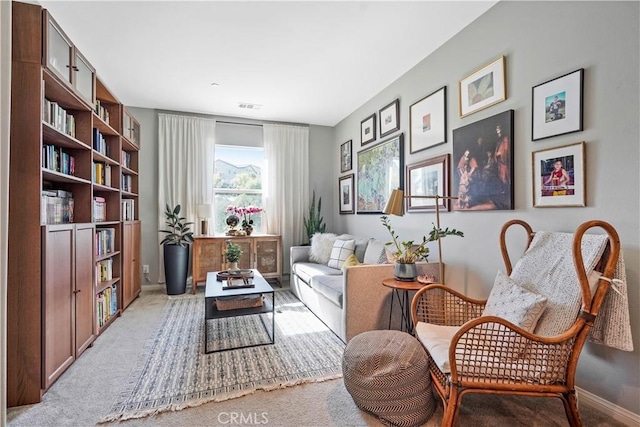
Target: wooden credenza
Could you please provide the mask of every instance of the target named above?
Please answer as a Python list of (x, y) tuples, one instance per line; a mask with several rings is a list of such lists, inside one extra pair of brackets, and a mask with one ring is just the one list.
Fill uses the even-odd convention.
[(279, 284), (282, 279), (282, 240), (280, 235), (260, 234), (255, 234), (250, 236), (226, 236), (222, 235), (210, 236), (194, 236), (192, 274), (193, 274), (192, 291), (195, 295), (197, 283), (204, 283), (208, 272), (226, 270), (226, 261), (224, 257), (224, 253), (227, 240), (231, 240), (242, 248), (243, 254), (238, 264), (239, 268), (243, 269), (256, 268), (265, 279), (277, 279)]

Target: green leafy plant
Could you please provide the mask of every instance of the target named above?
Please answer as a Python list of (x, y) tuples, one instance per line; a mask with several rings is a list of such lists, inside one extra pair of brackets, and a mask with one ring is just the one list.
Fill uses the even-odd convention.
[(166, 224), (169, 228), (168, 230), (160, 230), (160, 232), (167, 234), (160, 244), (163, 245), (177, 245), (185, 247), (194, 241), (193, 236), (193, 232), (190, 231), (189, 225), (194, 224), (191, 222), (186, 222), (186, 218), (179, 216), (182, 207), (178, 204), (172, 210), (167, 203), (165, 212)]
[(312, 201), (309, 210), (309, 215), (307, 219), (306, 216), (303, 220), (309, 242), (311, 241), (311, 237), (317, 232), (324, 233), (326, 229), (326, 224), (323, 224), (323, 218), (321, 215), (321, 197), (318, 198), (317, 210), (316, 211), (315, 195), (315, 191), (313, 191)]
[(387, 216), (382, 216), (381, 221), (392, 237), (392, 241), (385, 244), (388, 245), (394, 245), (396, 250), (392, 253), (396, 262), (406, 264), (412, 264), (419, 260), (428, 261), (429, 250), (426, 246), (427, 243), (435, 241), (447, 236), (455, 236), (464, 237), (463, 232), (453, 229), (448, 228), (444, 229), (438, 228), (432, 223), (433, 227), (428, 236), (423, 236), (423, 241), (419, 244), (415, 244), (414, 241), (399, 241), (398, 237), (393, 229)]
[(230, 241), (226, 241), (225, 257), (228, 262), (238, 262), (243, 253), (242, 249), (241, 249), (240, 245), (234, 243)]

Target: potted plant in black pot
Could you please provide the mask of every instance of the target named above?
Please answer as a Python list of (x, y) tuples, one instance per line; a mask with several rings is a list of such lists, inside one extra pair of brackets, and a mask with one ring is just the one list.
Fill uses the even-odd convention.
[(186, 222), (186, 218), (179, 216), (182, 207), (178, 204), (172, 210), (167, 203), (165, 212), (166, 224), (170, 229), (159, 231), (167, 234), (161, 242), (164, 248), (164, 266), (166, 282), (167, 294), (172, 295), (185, 294), (189, 262), (189, 244), (194, 242), (193, 233), (189, 227), (193, 222)]

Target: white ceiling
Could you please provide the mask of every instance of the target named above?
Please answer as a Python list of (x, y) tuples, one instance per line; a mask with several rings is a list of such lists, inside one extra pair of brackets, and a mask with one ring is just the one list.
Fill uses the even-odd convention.
[[(122, 103), (131, 106), (333, 126), (398, 78), (492, 6), (496, 1), (337, 2), (197, 1), (72, 1), (40, 0), (40, 4), (49, 10), (71, 39), (97, 70), (99, 76)], [(255, 111), (238, 108), (240, 102), (260, 104), (262, 109)]]

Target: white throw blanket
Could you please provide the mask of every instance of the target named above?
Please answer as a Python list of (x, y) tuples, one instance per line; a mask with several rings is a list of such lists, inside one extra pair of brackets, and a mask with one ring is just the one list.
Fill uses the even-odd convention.
[(593, 327), (590, 332), (589, 341), (604, 345), (614, 348), (626, 351), (633, 351), (633, 345), (630, 322), (625, 265), (623, 255), (621, 250), (616, 266), (612, 283), (606, 295)]

